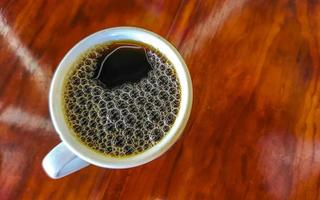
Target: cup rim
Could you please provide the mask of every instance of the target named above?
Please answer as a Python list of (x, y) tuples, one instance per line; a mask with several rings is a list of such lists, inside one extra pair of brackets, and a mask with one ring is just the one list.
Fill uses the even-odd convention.
[[(124, 26), (120, 27), (108, 28), (94, 33), (81, 40), (70, 49), (60, 62), (55, 72), (50, 86), (49, 97), (49, 106), (50, 114), (54, 127), (64, 144), (75, 154), (82, 159), (94, 165), (106, 168), (128, 168), (138, 166), (154, 160), (166, 152), (178, 139), (181, 135), (187, 123), (191, 111), (193, 95), (191, 78), (187, 67), (181, 55), (172, 44), (157, 34), (141, 28), (135, 27)], [(176, 70), (181, 87), (181, 101), (179, 111), (175, 122), (169, 131), (160, 142), (149, 149), (141, 153), (127, 157), (122, 157), (118, 158), (104, 155), (96, 152), (80, 142), (80, 140), (76, 138), (68, 126), (62, 111), (62, 92), (63, 84), (66, 75), (75, 60), (89, 48), (94, 46), (96, 44), (118, 40), (125, 40), (125, 39), (137, 41), (145, 43), (157, 49), (166, 56), (168, 56), (170, 61), (174, 62), (173, 65)], [(150, 39), (150, 43), (146, 42)], [(158, 45), (152, 44), (153, 42)]]

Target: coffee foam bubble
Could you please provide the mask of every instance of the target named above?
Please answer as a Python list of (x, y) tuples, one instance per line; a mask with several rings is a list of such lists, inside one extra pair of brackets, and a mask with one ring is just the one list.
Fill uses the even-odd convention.
[(157, 53), (151, 50), (147, 50), (147, 56), (152, 68), (147, 77), (142, 79), (137, 83), (126, 83), (116, 88), (110, 89), (106, 88), (100, 83), (92, 78), (96, 67), (98, 57), (101, 56), (104, 49), (101, 47), (97, 47), (82, 57), (70, 74), (66, 83), (64, 94), (65, 112), (70, 126), (78, 137), (83, 142), (92, 148), (102, 153), (113, 156), (126, 156), (142, 152), (158, 143), (170, 129), (176, 118), (180, 104), (180, 85), (172, 65)]

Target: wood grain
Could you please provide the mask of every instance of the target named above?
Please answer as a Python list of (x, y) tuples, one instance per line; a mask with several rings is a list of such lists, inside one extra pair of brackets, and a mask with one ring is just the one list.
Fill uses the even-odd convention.
[[(319, 77), (320, 51), (320, 0), (282, 0), (276, 1), (254, 0), (179, 0), (79, 1), (1, 0), (0, 5), (0, 194), (1, 199), (189, 199), (320, 199), (320, 82)], [(157, 160), (136, 168), (121, 170), (109, 170), (92, 166), (59, 180), (50, 180), (41, 168), (41, 160), (49, 150), (59, 143), (59, 139), (52, 127), (48, 112), (48, 87), (55, 68), (66, 52), (82, 38), (94, 32), (105, 28), (124, 25), (142, 27), (158, 33), (174, 44), (185, 58), (193, 79), (194, 101), (192, 114), (183, 136), (171, 150)]]

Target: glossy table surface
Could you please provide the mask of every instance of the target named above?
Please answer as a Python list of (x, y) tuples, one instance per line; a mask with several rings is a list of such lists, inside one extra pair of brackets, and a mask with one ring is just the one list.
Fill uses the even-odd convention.
[[(150, 199), (154, 200), (185, 199), (320, 199), (320, 35), (320, 0), (280, 0), (276, 1), (254, 0), (180, 0), (79, 1), (1, 0), (0, 5), (0, 199)], [(91, 166), (60, 180), (52, 180), (42, 171), (41, 162), (48, 151), (60, 142), (51, 123), (48, 111), (48, 88), (55, 69), (66, 52), (83, 37), (101, 29), (123, 25), (143, 27), (161, 35), (173, 44), (180, 51), (188, 66), (193, 80), (194, 102), (190, 119), (182, 137), (166, 154), (150, 163), (135, 168), (119, 170), (104, 169)]]

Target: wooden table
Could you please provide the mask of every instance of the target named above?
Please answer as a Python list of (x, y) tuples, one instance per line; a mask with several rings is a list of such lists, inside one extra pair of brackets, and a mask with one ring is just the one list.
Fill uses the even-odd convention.
[[(320, 7), (320, 2), (312, 0), (271, 1), (261, 0), (185, 0), (149, 1), (145, 0), (113, 1), (23, 1), (1, 0), (0, 5), (0, 199), (150, 199), (154, 200), (193, 199), (320, 199)], [(194, 102), (191, 117), (182, 137), (173, 148), (157, 160), (136, 168), (121, 170), (110, 170), (91, 166), (67, 177), (57, 180), (49, 179), (42, 169), (41, 162), (46, 153), (60, 141), (52, 126), (48, 111), (48, 88), (53, 72), (66, 52), (83, 37), (101, 29), (124, 25), (143, 27), (161, 35), (174, 44), (184, 57), (191, 73), (194, 91)]]

